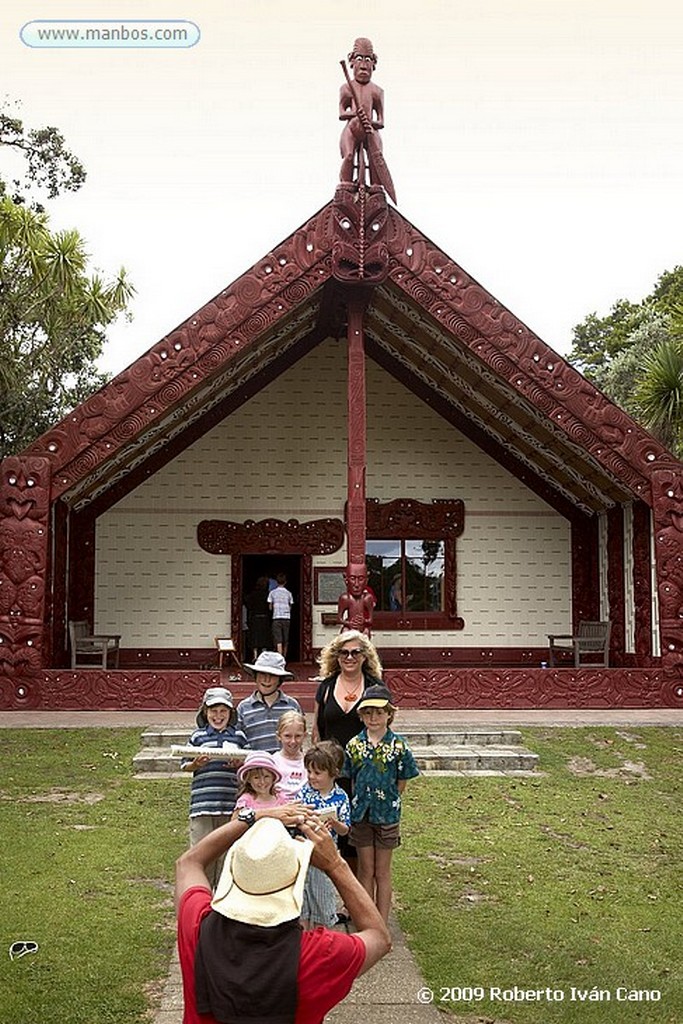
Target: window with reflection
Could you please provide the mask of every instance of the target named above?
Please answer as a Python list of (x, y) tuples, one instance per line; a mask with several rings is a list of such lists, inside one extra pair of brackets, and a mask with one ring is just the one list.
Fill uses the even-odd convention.
[(376, 612), (416, 613), (445, 612), (445, 541), (440, 539), (374, 539), (366, 541), (366, 559), (369, 586), (376, 598)]

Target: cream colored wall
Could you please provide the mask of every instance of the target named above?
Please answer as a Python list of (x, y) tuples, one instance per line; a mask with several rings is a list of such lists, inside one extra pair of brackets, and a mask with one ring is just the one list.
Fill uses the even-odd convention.
[[(346, 362), (344, 342), (327, 341), (101, 517), (97, 523), (96, 627), (122, 633), (123, 646), (159, 647), (205, 646), (230, 623), (230, 559), (206, 554), (196, 543), (196, 526), (201, 519), (296, 518), (301, 521), (327, 516), (342, 517), (346, 491)], [(460, 646), (544, 644), (546, 631), (566, 632), (570, 619), (570, 525), (510, 475), (377, 366), (368, 361), (368, 446), (367, 495), (386, 501), (401, 496), (427, 501), (433, 498), (461, 498), (465, 503), (465, 530), (458, 542), (458, 611), (467, 625), (458, 633), (376, 634), (377, 643), (387, 646), (430, 646), (446, 644)], [(335, 630), (320, 625), (320, 608), (314, 608), (314, 646), (322, 646)], [(315, 560), (315, 566), (345, 564), (345, 550)]]

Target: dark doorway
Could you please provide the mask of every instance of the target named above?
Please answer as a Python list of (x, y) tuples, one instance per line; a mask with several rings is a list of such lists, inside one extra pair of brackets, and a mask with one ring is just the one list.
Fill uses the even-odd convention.
[[(243, 555), (242, 560), (242, 602), (255, 585), (260, 576), (265, 576), (272, 580), (280, 573), (284, 573), (287, 578), (286, 586), (292, 592), (294, 603), (292, 609), (290, 632), (287, 657), (287, 662), (296, 662), (301, 660), (301, 567), (302, 559), (300, 555)], [(251, 648), (243, 643), (246, 662), (251, 662), (252, 652)]]

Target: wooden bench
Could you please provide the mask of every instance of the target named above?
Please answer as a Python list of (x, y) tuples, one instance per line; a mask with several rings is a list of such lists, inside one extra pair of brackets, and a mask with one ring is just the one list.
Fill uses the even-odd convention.
[(567, 634), (557, 635), (548, 634), (549, 648), (549, 663), (551, 667), (556, 667), (559, 659), (573, 656), (574, 666), (578, 668), (584, 665), (609, 667), (609, 644), (611, 624), (605, 621), (592, 621), (584, 620), (579, 623), (578, 631), (576, 635)]

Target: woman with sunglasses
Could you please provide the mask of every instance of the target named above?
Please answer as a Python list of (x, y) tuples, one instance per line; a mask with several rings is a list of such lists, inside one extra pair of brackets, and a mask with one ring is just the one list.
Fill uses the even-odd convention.
[[(381, 682), (382, 668), (377, 651), (370, 639), (362, 632), (353, 629), (341, 632), (322, 650), (319, 658), (321, 682), (316, 693), (312, 740), (313, 744), (323, 740), (336, 740), (344, 749), (351, 738), (357, 735), (364, 726), (356, 709), (367, 687)], [(339, 842), (340, 851), (353, 867), (356, 861), (356, 850), (347, 844), (347, 836), (342, 836)], [(338, 782), (350, 798), (350, 779), (340, 778)]]

